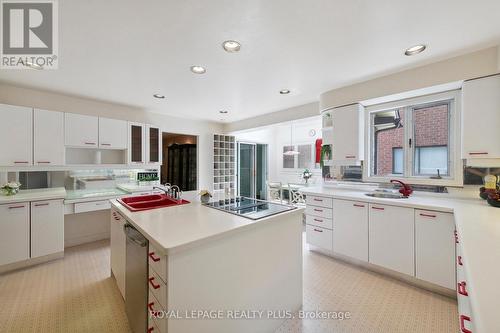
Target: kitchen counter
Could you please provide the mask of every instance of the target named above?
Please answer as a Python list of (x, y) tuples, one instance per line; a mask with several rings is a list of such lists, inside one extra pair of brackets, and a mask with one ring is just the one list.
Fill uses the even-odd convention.
[(66, 191), (62, 186), (57, 188), (34, 189), (30, 190), (20, 190), (16, 195), (10, 196), (0, 195), (0, 204), (7, 204), (20, 202), (35, 201), (45, 200), (60, 199), (64, 199), (66, 195)]
[(463, 253), (464, 266), (466, 270), (468, 279), (467, 284), (472, 306), (474, 310), (474, 324), (477, 332), (500, 332), (500, 319), (498, 315), (498, 308), (500, 308), (500, 290), (498, 286), (500, 279), (500, 209), (489, 206), (486, 201), (479, 198), (475, 199), (457, 199), (445, 194), (416, 194), (407, 199), (391, 199), (370, 197), (365, 195), (366, 191), (360, 191), (323, 187), (301, 188), (304, 194), (332, 197), (336, 199), (352, 200), (389, 205), (407, 207), (453, 213), (457, 230), (460, 240)]
[(183, 205), (164, 208), (160, 208), (137, 212), (131, 212), (123, 206), (116, 200), (112, 200), (111, 203), (119, 212), (123, 216), (151, 242), (161, 250), (166, 255), (184, 250), (211, 240), (250, 228), (256, 227), (261, 224), (272, 222), (276, 217), (285, 215), (294, 216), (302, 215), (303, 209), (297, 209), (257, 220), (253, 220), (227, 213), (205, 206), (197, 202), (193, 202)]

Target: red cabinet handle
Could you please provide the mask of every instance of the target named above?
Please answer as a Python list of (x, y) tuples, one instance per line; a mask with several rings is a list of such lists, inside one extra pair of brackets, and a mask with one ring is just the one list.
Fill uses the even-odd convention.
[(458, 265), (463, 266), (462, 257), (463, 256), (458, 256), (457, 259)]
[(350, 158), (354, 158), (357, 156), (353, 155), (346, 155), (345, 158), (350, 159)]
[(323, 212), (323, 210), (321, 209), (314, 209), (314, 211), (319, 212)]
[(52, 162), (48, 161), (37, 161), (38, 164), (49, 164)]
[(149, 280), (149, 282), (153, 288), (154, 289), (159, 289), (160, 287), (160, 285), (158, 284), (156, 284), (152, 281), (156, 278), (154, 277), (150, 277)]
[(94, 145), (97, 143), (91, 142), (84, 142), (85, 145)]
[(436, 215), (427, 214), (423, 213), (421, 213), (418, 215), (425, 217), (436, 218)]
[(148, 309), (152, 312), (154, 312), (154, 307), (153, 309), (154, 303), (155, 302), (151, 302), (149, 303), (148, 304)]
[(313, 220), (317, 222), (325, 222), (322, 220), (314, 218)]
[(153, 327), (149, 327), (147, 332), (150, 333), (154, 331), (154, 325)]
[(314, 198), (313, 200), (315, 201), (322, 202), (323, 200), (322, 199)]
[(101, 146), (111, 146), (111, 144), (109, 143), (101, 143)]
[(40, 203), (33, 205), (36, 207), (44, 206), (48, 206), (50, 204), (48, 203)]
[(467, 154), (472, 155), (488, 155), (488, 152), (470, 152)]
[(155, 262), (161, 261), (159, 260), (162, 258), (157, 257), (159, 258), (155, 258), (154, 256), (155, 254), (154, 252), (150, 252), (149, 255), (150, 258)]
[(462, 295), (464, 296), (468, 296), (468, 294), (466, 290), (466, 282), (464, 281), (457, 283), (457, 292)]
[(469, 316), (464, 315), (460, 315), (460, 329), (462, 333), (472, 333), (472, 331), (471, 331), (465, 327), (465, 321), (466, 321), (470, 322), (471, 320)]
[(14, 164), (28, 164), (28, 161), (14, 161)]
[(386, 209), (382, 207), (378, 207), (372, 206), (372, 209), (379, 210), (384, 210)]
[(324, 231), (314, 228), (313, 230), (317, 232), (321, 232), (321, 233)]
[(23, 205), (20, 205), (16, 206), (10, 206), (7, 208), (11, 209), (15, 209), (24, 208), (26, 207)]
[(358, 207), (363, 208), (365, 207), (365, 205), (357, 204), (353, 204), (354, 207)]

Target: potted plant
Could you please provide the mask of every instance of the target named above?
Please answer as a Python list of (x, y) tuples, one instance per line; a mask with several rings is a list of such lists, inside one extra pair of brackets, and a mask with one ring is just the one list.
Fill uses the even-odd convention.
[(331, 145), (323, 145), (321, 148), (320, 163), (320, 167), (323, 168), (324, 164), (324, 160), (330, 160), (331, 158)]
[(305, 169), (302, 174), (302, 178), (304, 179), (306, 184), (308, 183), (308, 180), (314, 175), (307, 169)]
[(21, 185), (19, 182), (8, 182), (1, 187), (1, 189), (4, 194), (5, 195), (9, 196), (17, 194)]
[(209, 202), (212, 195), (208, 190), (201, 190), (199, 193), (201, 201), (201, 202), (205, 204)]

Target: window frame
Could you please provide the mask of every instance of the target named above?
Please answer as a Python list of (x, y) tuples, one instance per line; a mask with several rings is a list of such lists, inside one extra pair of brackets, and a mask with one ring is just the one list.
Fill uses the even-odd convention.
[[(365, 107), (365, 161), (363, 165), (363, 181), (368, 182), (387, 182), (394, 179), (413, 184), (448, 186), (463, 186), (463, 162), (460, 157), (461, 141), (460, 135), (461, 131), (461, 125), (460, 121), (461, 113), (461, 89), (394, 101)], [(449, 108), (448, 145), (449, 163), (448, 168), (449, 172), (449, 176), (442, 176), (442, 179), (434, 179), (429, 175), (414, 175), (414, 161), (415, 145), (413, 144), (409, 148), (409, 138), (414, 144), (414, 130), (413, 113), (415, 109), (442, 103), (443, 102), (449, 102)], [(375, 148), (373, 125), (374, 114), (378, 112), (389, 111), (398, 109), (404, 113), (405, 122), (404, 126), (403, 151), (403, 175), (399, 174), (394, 174), (383, 176), (376, 176), (371, 174), (374, 162), (372, 159), (372, 153)]]
[[(319, 171), (321, 170), (320, 166), (316, 167), (315, 158), (315, 151), (316, 151), (314, 143), (306, 142), (297, 142), (292, 145), (288, 144), (281, 144), (281, 155), (284, 151), (284, 147), (293, 146), (298, 152), (298, 146), (303, 146), (307, 145), (311, 147), (310, 154), (310, 160), (312, 163), (312, 167), (308, 168), (310, 172)], [(302, 171), (307, 168), (298, 168), (299, 159), (297, 155), (293, 156), (294, 160), (294, 168), (284, 168), (283, 164), (284, 160), (283, 155), (280, 159), (280, 168), (281, 172), (285, 173), (289, 172), (290, 173), (295, 173), (298, 171)]]

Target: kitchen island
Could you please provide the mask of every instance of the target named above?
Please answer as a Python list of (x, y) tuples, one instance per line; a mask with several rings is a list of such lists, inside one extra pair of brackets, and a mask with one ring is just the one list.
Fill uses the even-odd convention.
[[(255, 220), (220, 211), (195, 203), (135, 212), (131, 212), (117, 200), (113, 200), (111, 214), (111, 267), (120, 289), (124, 289), (125, 243), (121, 240), (123, 224), (130, 224), (149, 241), (149, 273), (147, 277), (149, 285), (148, 309), (154, 312), (160, 311), (161, 316), (149, 320), (148, 327), (163, 333), (188, 332), (272, 332), (279, 327), (289, 314), (300, 309), (302, 304), (302, 208)], [(121, 290), (124, 297), (128, 297), (126, 291)]]

